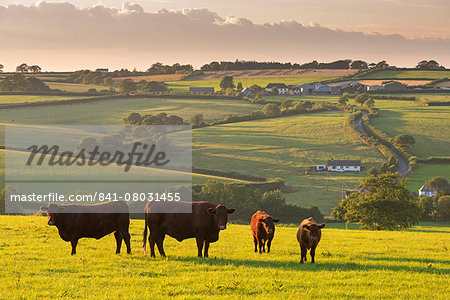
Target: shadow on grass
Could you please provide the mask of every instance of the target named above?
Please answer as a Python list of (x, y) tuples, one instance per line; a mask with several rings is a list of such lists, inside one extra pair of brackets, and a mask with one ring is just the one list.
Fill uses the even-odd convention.
[(402, 258), (392, 257), (364, 257), (364, 259), (369, 260), (378, 261), (397, 262), (395, 261), (402, 262), (415, 262), (427, 264), (432, 264), (432, 263), (436, 264), (440, 263), (448, 265), (449, 267), (448, 269), (443, 269), (448, 273), (450, 273), (450, 264), (450, 260), (440, 260), (424, 258), (408, 258), (400, 257)]
[[(181, 257), (174, 256), (169, 258), (169, 260), (202, 264), (212, 266), (224, 266), (231, 265), (236, 267), (263, 268), (267, 268), (290, 271), (335, 271), (374, 271), (372, 270), (381, 271), (412, 272), (418, 273), (439, 274), (448, 274), (450, 270), (445, 268), (437, 268), (429, 265), (426, 267), (417, 267), (388, 265), (367, 265), (353, 262), (347, 263), (330, 262), (317, 260), (316, 264), (311, 264), (309, 261), (303, 264), (293, 261), (265, 261), (250, 259), (241, 259), (213, 258)], [(389, 258), (385, 260), (392, 259), (393, 262), (397, 259), (393, 258)], [(429, 260), (424, 260), (423, 263), (429, 263)]]

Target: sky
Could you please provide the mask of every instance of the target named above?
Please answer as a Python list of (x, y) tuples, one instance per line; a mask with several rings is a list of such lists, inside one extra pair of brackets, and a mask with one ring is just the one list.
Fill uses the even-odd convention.
[(288, 61), (302, 63), (316, 60), (325, 62), (340, 59), (361, 59), (371, 62), (386, 60), (393, 65), (413, 67), (421, 59), (433, 59), (450, 68), (450, 1), (444, 0), (222, 0), (137, 0), (125, 3), (115, 0), (76, 0), (58, 1), (0, 0), (0, 64), (4, 65), (6, 71), (12, 71), (19, 63), (38, 64), (45, 70), (59, 71), (89, 68), (106, 67), (111, 69), (124, 68), (144, 70), (157, 60), (166, 63), (190, 63), (197, 67), (213, 60), (251, 59), (265, 61)]

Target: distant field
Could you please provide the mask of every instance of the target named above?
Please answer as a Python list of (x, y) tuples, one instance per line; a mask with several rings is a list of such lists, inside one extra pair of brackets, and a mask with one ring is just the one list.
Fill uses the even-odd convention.
[(55, 227), (48, 226), (46, 217), (28, 216), (0, 216), (0, 256), (0, 299), (70, 298), (147, 299), (176, 297), (181, 299), (216, 299), (226, 297), (232, 299), (298, 299), (302, 298), (317, 299), (447, 299), (450, 276), (448, 243), (450, 232), (449, 223), (434, 224), (426, 223), (406, 231), (370, 231), (333, 229), (343, 224), (327, 224), (322, 233), (322, 239), (316, 251), (316, 264), (305, 263), (300, 265), (299, 247), (295, 237), (297, 227), (277, 227), (270, 254), (257, 254), (253, 252), (253, 245), (249, 225), (230, 225), (220, 233), (219, 241), (210, 245), (209, 258), (197, 258), (195, 241), (191, 239), (180, 242), (167, 236), (164, 245), (168, 258), (151, 258), (141, 253), (143, 220), (131, 220), (130, 227), (132, 254), (115, 255), (115, 241), (112, 234), (100, 239), (80, 239), (75, 257), (70, 255), (70, 244), (61, 240)]
[(450, 93), (423, 93), (411, 94), (407, 93), (409, 94), (392, 94), (392, 96), (400, 96), (411, 97), (415, 97), (419, 99), (425, 99), (430, 101), (443, 102), (450, 102)]
[[(280, 77), (256, 78), (235, 78), (234, 82), (236, 86), (238, 82), (241, 82), (243, 86), (250, 86), (255, 84), (264, 87), (269, 83), (284, 83), (287, 85), (299, 85), (303, 83), (307, 83), (319, 81), (327, 79), (331, 79), (334, 77), (328, 77), (322, 76), (320, 77), (286, 77), (278, 78)], [(220, 90), (220, 83), (221, 79), (213, 79), (209, 80), (185, 81), (176, 81), (166, 82), (169, 88), (177, 92), (184, 92), (189, 90), (189, 87), (213, 87), (217, 90)]]
[(196, 114), (203, 114), (206, 120), (211, 121), (215, 119), (222, 120), (229, 114), (247, 114), (261, 108), (262, 106), (239, 100), (228, 100), (216, 99), (212, 100), (204, 99), (176, 99), (154, 98), (125, 98), (123, 99), (114, 99), (92, 103), (72, 104), (53, 106), (44, 106), (28, 108), (21, 108), (6, 110), (0, 110), (0, 123), (7, 123), (13, 120), (15, 123), (38, 124), (122, 124), (122, 119), (131, 112), (138, 112), (144, 114), (156, 114), (161, 112), (165, 112), (169, 114), (175, 114), (187, 120)]
[(438, 176), (446, 178), (450, 181), (450, 165), (446, 164), (441, 165), (437, 164), (419, 164), (417, 167), (408, 178), (408, 188), (412, 191), (418, 193), (418, 189), (425, 183), (425, 181), (429, 180), (434, 177)]
[(46, 96), (26, 95), (0, 95), (0, 104), (9, 104), (28, 103), (39, 102), (56, 101), (69, 100), (78, 99), (91, 98), (91, 97), (69, 96)]
[[(380, 109), (379, 117), (373, 119), (371, 122), (375, 127), (383, 131), (392, 137), (401, 134), (408, 134), (416, 138), (416, 143), (412, 149), (412, 153), (421, 158), (426, 158), (429, 156), (448, 156), (450, 152), (450, 107), (427, 107), (415, 106), (411, 104), (400, 107), (388, 107)], [(377, 99), (375, 103), (382, 102)]]
[(414, 70), (403, 70), (405, 71), (399, 70), (381, 70), (379, 71), (362, 75), (357, 78), (362, 79), (377, 79), (396, 78), (400, 79), (405, 78), (422, 78), (431, 79), (450, 78), (450, 71), (446, 70), (438, 71)]
[(108, 86), (95, 85), (89, 84), (84, 84), (66, 83), (46, 82), (45, 83), (52, 89), (57, 89), (68, 92), (86, 92), (90, 89), (95, 89), (98, 91), (105, 90), (109, 90)]
[[(234, 171), (245, 174), (270, 178), (280, 177), (289, 184), (297, 188), (298, 192), (286, 195), (289, 202), (304, 206), (317, 203), (323, 212), (329, 213), (342, 196), (342, 189), (352, 189), (372, 165), (381, 165), (383, 158), (379, 151), (360, 143), (343, 127), (347, 114), (343, 112), (327, 112), (307, 115), (223, 125), (198, 129), (194, 130), (194, 143), (193, 164), (200, 168), (212, 168), (225, 171)], [(305, 175), (305, 167), (311, 166), (315, 164), (326, 164), (327, 160), (332, 158), (337, 159), (361, 159), (365, 168), (365, 172), (349, 174), (329, 174), (328, 180), (326, 174)]]
[(151, 81), (175, 81), (180, 80), (187, 74), (163, 74), (161, 75), (152, 75), (140, 76), (122, 77), (118, 77), (114, 78), (114, 81), (120, 81), (126, 79), (131, 79), (136, 82), (138, 82), (142, 80)]
[[(406, 80), (398, 79), (400, 80), (395, 80), (402, 83), (408, 86), (413, 86), (424, 85), (432, 81), (430, 80)], [(358, 80), (361, 84), (370, 85), (383, 85), (381, 84), (387, 80)]]
[(195, 79), (202, 80), (220, 79), (224, 76), (232, 76), (237, 79), (250, 78), (262, 78), (267, 77), (271, 78), (294, 77), (340, 77), (352, 74), (358, 70), (322, 69), (311, 69), (303, 70), (295, 69), (291, 70), (281, 69), (276, 69), (274, 70), (241, 70), (225, 71), (207, 72), (203, 75), (197, 76), (199, 77)]

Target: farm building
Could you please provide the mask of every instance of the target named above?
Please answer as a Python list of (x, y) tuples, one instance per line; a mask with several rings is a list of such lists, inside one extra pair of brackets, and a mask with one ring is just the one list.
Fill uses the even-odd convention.
[(214, 93), (214, 87), (190, 87), (189, 90), (190, 93)]
[(306, 83), (304, 84), (298, 85), (290, 89), (290, 94), (295, 95), (307, 95), (311, 94), (314, 88), (314, 86)]
[(418, 191), (420, 196), (424, 195), (422, 196), (434, 197), (436, 193), (435, 190), (430, 188), (425, 185), (423, 185)]
[(274, 88), (277, 88), (278, 92), (278, 94), (288, 94), (289, 88), (283, 83), (270, 83), (266, 86), (265, 90), (268, 92), (272, 92), (273, 87)]
[(109, 71), (109, 69), (107, 68), (98, 68), (94, 71), (97, 72), (104, 73), (108, 73)]
[(394, 81), (390, 81), (388, 82), (383, 84), (384, 89), (387, 90), (402, 90), (406, 89), (406, 85), (405, 85), (400, 82)]
[(370, 86), (366, 86), (366, 90), (369, 91), (383, 90), (384, 88), (384, 86), (376, 85), (372, 85)]
[(322, 84), (319, 83), (319, 84), (314, 85), (314, 89), (312, 91), (313, 94), (331, 94), (333, 90), (334, 89), (330, 86)]
[(251, 90), (247, 87), (246, 87), (241, 91), (241, 95), (245, 97), (249, 97), (253, 94)]
[(359, 160), (338, 160), (330, 159), (332, 160), (328, 160), (327, 167), (328, 167), (328, 171), (338, 172), (355, 171), (361, 171), (361, 161)]

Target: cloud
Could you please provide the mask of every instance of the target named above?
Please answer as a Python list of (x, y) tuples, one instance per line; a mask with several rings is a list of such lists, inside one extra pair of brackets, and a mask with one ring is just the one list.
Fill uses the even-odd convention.
[(69, 3), (52, 3), (42, 2), (34, 6), (12, 5), (0, 8), (0, 33), (2, 44), (3, 59), (18, 49), (27, 49), (27, 53), (47, 51), (50, 57), (55, 53), (73, 52), (77, 50), (84, 51), (84, 55), (92, 55), (101, 51), (117, 51), (121, 56), (116, 58), (122, 62), (129, 58), (133, 63), (137, 62), (136, 53), (157, 54), (164, 53), (166, 59), (172, 57), (174, 62), (183, 57), (185, 62), (202, 63), (211, 58), (222, 59), (237, 59), (235, 58), (305, 62), (313, 59), (330, 60), (342, 58), (361, 58), (369, 60), (385, 59), (391, 62), (398, 62), (412, 65), (422, 59), (434, 58), (444, 65), (450, 66), (450, 39), (408, 39), (400, 35), (367, 34), (328, 28), (315, 24), (304, 25), (295, 21), (281, 21), (277, 23), (255, 24), (247, 19), (239, 17), (222, 17), (207, 9), (188, 8), (172, 11), (164, 9), (155, 13), (145, 12), (140, 5), (126, 2), (119, 8), (109, 8), (99, 4), (92, 7), (80, 9)]

